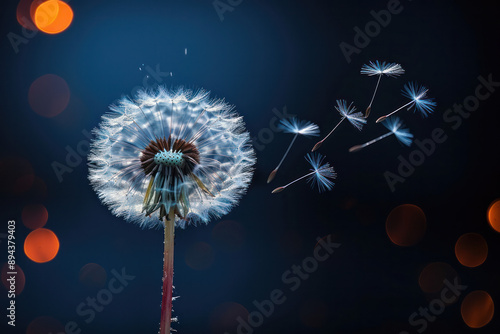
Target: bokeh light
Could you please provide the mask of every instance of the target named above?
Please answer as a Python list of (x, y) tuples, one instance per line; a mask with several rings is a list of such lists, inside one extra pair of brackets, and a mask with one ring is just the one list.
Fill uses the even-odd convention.
[(488, 212), (488, 221), (490, 225), (495, 231), (500, 232), (500, 199), (498, 199), (491, 203), (489, 207)]
[(24, 225), (30, 229), (35, 230), (35, 229), (43, 227), (46, 223), (48, 219), (48, 212), (43, 204), (31, 204), (25, 206), (22, 212), (22, 221)]
[(235, 251), (239, 250), (243, 246), (245, 239), (245, 230), (242, 224), (236, 221), (229, 220), (225, 220), (220, 222), (216, 224), (212, 231), (212, 237), (216, 245), (224, 250), (229, 251)]
[(28, 97), (31, 108), (39, 115), (50, 118), (60, 114), (68, 106), (70, 98), (70, 90), (65, 80), (58, 76), (53, 74), (46, 74), (35, 80), (30, 87)]
[(18, 23), (23, 27), (29, 30), (34, 31), (36, 30), (36, 27), (33, 22), (31, 14), (31, 9), (32, 3), (35, 1), (31, 0), (20, 0), (17, 7), (16, 11), (16, 15)]
[[(15, 276), (15, 295), (19, 295), (23, 290), (25, 286), (25, 276), (24, 272), (20, 266), (16, 264), (14, 265), (15, 269), (10, 271), (8, 263), (6, 263), (2, 266), (1, 271), (1, 279), (3, 284), (7, 290), (10, 290), (10, 283), (6, 280), (12, 276)], [(18, 273), (14, 275), (8, 274), (8, 272), (14, 272)]]
[(26, 334), (37, 334), (58, 333), (65, 333), (64, 327), (61, 322), (51, 317), (46, 316), (42, 316), (34, 319), (28, 326), (26, 330)]
[(0, 189), (8, 195), (19, 195), (24, 193), (32, 187), (35, 177), (32, 166), (26, 159), (18, 157), (9, 157), (0, 160)]
[(323, 301), (319, 300), (310, 299), (303, 304), (300, 311), (300, 316), (301, 322), (305, 325), (309, 327), (316, 328), (321, 328), (325, 323), (327, 318), (328, 312), (328, 307)]
[(212, 264), (214, 260), (214, 252), (212, 247), (208, 243), (202, 242), (199, 242), (192, 244), (190, 248), (186, 251), (185, 260), (187, 265), (193, 269), (198, 270), (204, 270), (209, 268)]
[(461, 306), (461, 311), (462, 317), (464, 321), (469, 327), (474, 328), (480, 328), (488, 324), (492, 320), (494, 313), (494, 303), (491, 297), (486, 291), (477, 290), (469, 293), (464, 299)]
[(240, 304), (233, 302), (225, 302), (215, 307), (215, 308), (211, 315), (210, 325), (212, 333), (216, 334), (228, 332), (236, 332), (237, 325), (239, 324), (237, 320), (239, 316), (246, 321), (248, 318), (249, 312), (245, 307)]
[(443, 262), (433, 262), (424, 267), (419, 276), (418, 282), (420, 287), (423, 292), (428, 293), (436, 293), (441, 291), (444, 287), (444, 280), (448, 280), (449, 282), (453, 282), (458, 275), (456, 271), (448, 264)]
[(85, 286), (89, 288), (101, 288), (105, 285), (107, 278), (107, 273), (103, 267), (95, 263), (88, 263), (81, 268), (79, 274), (79, 281)]
[(50, 0), (44, 2), (37, 6), (34, 16), (34, 21), (38, 29), (46, 33), (51, 34), (56, 34), (60, 33), (64, 31), (69, 27), (72, 22), (73, 18), (73, 12), (71, 8), (68, 4), (63, 1), (54, 0)]
[(59, 241), (55, 233), (48, 229), (44, 228), (40, 228), (31, 232), (26, 238), (24, 244), (24, 251), (28, 258), (35, 262), (40, 263), (44, 263), (52, 260), (57, 254), (59, 250)]
[(488, 247), (487, 243), (483, 237), (479, 234), (475, 233), (466, 233), (460, 237), (457, 241), (455, 245), (455, 254), (459, 262), (463, 265), (467, 267), (476, 267), (482, 264), (486, 260), (488, 253)]
[(418, 243), (424, 236), (426, 229), (426, 217), (423, 211), (418, 206), (410, 204), (405, 204), (397, 207), (392, 210), (386, 220), (386, 231), (388, 236), (393, 243), (400, 246), (412, 246)]

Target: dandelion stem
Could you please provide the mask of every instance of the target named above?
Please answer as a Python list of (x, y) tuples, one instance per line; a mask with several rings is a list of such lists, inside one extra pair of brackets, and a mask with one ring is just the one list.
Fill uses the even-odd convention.
[(415, 103), (415, 100), (413, 100), (411, 101), (397, 109), (390, 113), (377, 119), (376, 123), (378, 123), (386, 119), (397, 112), (412, 104), (413, 103)]
[(279, 168), (283, 162), (290, 150), (296, 139), (298, 135), (298, 133), (296, 133), (294, 137), (293, 138), (293, 139), (285, 153), (277, 167), (276, 166), (275, 170), (279, 169)]
[(171, 324), (172, 303), (173, 291), (173, 272), (174, 254), (175, 212), (172, 207), (167, 217), (164, 218), (165, 229), (164, 252), (163, 281), (163, 287), (161, 313), (160, 334), (170, 334)]
[(370, 145), (387, 137), (393, 134), (393, 132), (389, 132), (372, 140), (361, 145), (357, 145), (350, 148), (349, 151), (352, 152), (357, 151)]
[(294, 183), (295, 183), (313, 174), (317, 172), (315, 171), (313, 171), (309, 173), (289, 183), (282, 187), (283, 188), (285, 188), (293, 184)]
[(377, 92), (379, 85), (382, 75), (379, 75), (378, 81), (377, 82), (376, 87), (370, 102), (369, 107), (371, 107)]
[(330, 132), (320, 141), (314, 146), (312, 150), (313, 152), (318, 149), (321, 145), (336, 129), (345, 119), (346, 117), (345, 115)]

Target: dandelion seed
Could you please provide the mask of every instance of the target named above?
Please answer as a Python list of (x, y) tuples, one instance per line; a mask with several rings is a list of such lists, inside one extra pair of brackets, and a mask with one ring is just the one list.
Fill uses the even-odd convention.
[(356, 112), (356, 108), (351, 103), (348, 107), (346, 100), (337, 100), (337, 106), (335, 107), (342, 117), (335, 127), (330, 131), (327, 136), (320, 141), (316, 143), (314, 147), (312, 148), (312, 152), (317, 151), (323, 143), (337, 128), (342, 122), (346, 119), (355, 127), (359, 130), (361, 130), (363, 126), (367, 122), (362, 113), (360, 112)]
[(139, 223), (143, 228), (163, 227), (165, 233), (162, 307), (160, 334), (170, 333), (172, 316), (174, 230), (176, 226), (182, 228), (189, 224), (205, 223), (228, 213), (246, 191), (252, 177), (255, 154), (250, 144), (250, 138), (242, 120), (225, 101), (210, 99), (209, 93), (201, 90), (196, 93), (181, 88), (175, 91), (160, 88), (154, 92), (139, 91), (135, 99), (122, 98), (117, 105), (111, 106), (111, 111), (104, 115), (99, 128), (93, 131), (97, 137), (92, 143), (89, 157), (90, 181), (102, 202), (108, 206), (112, 213), (128, 221)]
[(357, 145), (350, 148), (348, 152), (353, 152), (358, 151), (393, 134), (394, 134), (399, 141), (403, 144), (407, 146), (411, 146), (413, 136), (407, 128), (403, 128), (404, 124), (398, 117), (387, 118), (382, 124), (391, 131), (379, 137), (361, 145)]
[(414, 111), (418, 111), (425, 117), (432, 113), (437, 104), (432, 98), (428, 98), (427, 95), (428, 90), (425, 86), (420, 86), (416, 83), (409, 82), (405, 85), (402, 91), (402, 95), (412, 100), (411, 101), (390, 113), (377, 119), (376, 123), (382, 122), (387, 118), (404, 108), (409, 107), (406, 109), (410, 110), (414, 107)]
[(310, 164), (312, 168), (310, 170), (311, 172), (289, 183), (284, 186), (279, 187), (273, 190), (272, 193), (277, 193), (282, 191), (289, 186), (303, 179), (307, 178), (307, 180), (311, 185), (312, 189), (317, 186), (320, 193), (326, 191), (332, 190), (334, 185), (333, 179), (335, 179), (337, 175), (336, 174), (333, 167), (328, 163), (323, 163), (325, 157), (320, 154), (316, 152), (317, 153), (308, 153), (305, 157), (306, 161)]
[(278, 165), (270, 174), (267, 180), (267, 183), (270, 183), (275, 177), (278, 170), (282, 164), (290, 150), (296, 139), (298, 135), (303, 135), (307, 137), (312, 136), (319, 136), (319, 127), (315, 124), (311, 122), (306, 121), (302, 121), (295, 118), (289, 119), (282, 119), (277, 127), (282, 128), (285, 133), (290, 133), (295, 134), (289, 146), (281, 160)]
[(378, 60), (374, 62), (370, 61), (368, 64), (363, 65), (360, 73), (370, 76), (378, 76), (377, 83), (369, 105), (366, 110), (365, 115), (365, 119), (369, 116), (373, 102), (377, 92), (382, 76), (385, 75), (389, 77), (396, 77), (400, 75), (404, 74), (404, 70), (400, 64), (393, 63), (379, 62)]

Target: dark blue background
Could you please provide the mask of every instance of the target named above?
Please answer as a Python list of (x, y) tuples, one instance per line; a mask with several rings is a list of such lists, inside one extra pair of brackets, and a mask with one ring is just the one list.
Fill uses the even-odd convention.
[[(24, 157), (47, 186), (47, 196), (2, 194), (2, 220), (18, 220), (18, 261), (26, 275), (26, 288), (17, 299), (18, 326), (8, 333), (25, 333), (26, 326), (37, 316), (52, 316), (62, 323), (77, 321), (84, 333), (156, 333), (160, 317), (162, 254), (162, 230), (142, 230), (113, 216), (100, 202), (87, 181), (88, 169), (83, 162), (59, 182), (50, 164), (66, 160), (66, 145), (75, 148), (85, 137), (81, 131), (94, 129), (110, 103), (143, 83), (146, 65), (172, 74), (161, 82), (169, 87), (205, 88), (236, 106), (253, 138), (270, 125), (275, 107), (319, 124), (323, 135), (340, 119), (333, 107), (337, 98), (347, 99), (363, 110), (369, 101), (376, 79), (359, 75), (362, 64), (377, 59), (401, 63), (407, 72), (399, 79), (383, 79), (373, 112), (376, 116), (405, 103), (399, 89), (411, 79), (427, 85), (439, 106), (427, 120), (407, 112), (401, 115), (417, 139), (429, 138), (433, 128), (442, 127), (449, 137), (408, 180), (391, 193), (382, 174), (387, 170), (396, 172), (399, 153), (407, 157), (411, 151), (390, 138), (356, 154), (348, 154), (348, 148), (385, 133), (372, 119), (361, 133), (345, 123), (321, 149), (339, 174), (333, 191), (320, 195), (303, 182), (272, 196), (271, 189), (305, 173), (308, 167), (303, 157), (316, 141), (303, 138), (298, 140), (271, 187), (265, 181), (292, 137), (279, 133), (257, 153), (258, 162), (252, 185), (240, 205), (222, 220), (234, 220), (243, 226), (244, 243), (234, 252), (213, 238), (213, 230), (217, 223), (177, 231), (174, 284), (180, 299), (174, 302), (175, 313), (180, 317), (179, 333), (220, 333), (221, 303), (241, 303), (249, 312), (255, 310), (252, 301), (267, 299), (273, 289), (287, 290), (287, 299), (254, 333), (399, 333), (402, 329), (414, 333), (407, 316), (429, 303), (417, 284), (420, 271), (430, 261), (448, 262), (471, 290), (487, 290), (499, 305), (499, 236), (486, 225), (487, 206), (500, 195), (498, 147), (499, 93), (493, 95), (455, 132), (443, 120), (443, 112), (474, 92), (479, 74), (500, 80), (498, 69), (498, 7), (487, 1), (402, 1), (403, 10), (348, 64), (339, 47), (340, 42), (353, 43), (355, 26), (362, 27), (372, 19), (369, 11), (386, 9), (387, 1), (244, 1), (220, 20), (211, 0), (155, 1), (149, 0), (93, 1), (70, 1), (75, 14), (73, 24), (62, 34), (52, 36), (39, 33), (15, 53), (6, 36), (10, 32), (22, 34), (15, 17), (16, 1), (2, 3), (2, 135), (2, 157)], [(90, 262), (99, 263), (108, 273), (123, 268), (136, 278), (88, 325), (75, 313), (76, 306), (99, 291), (83, 287), (78, 278), (81, 267)], [(46, 264), (33, 263), (21, 252), (21, 241), (30, 231), (20, 223), (22, 207), (31, 202), (43, 203), (49, 211), (48, 227), (58, 235), (61, 245), (58, 257)], [(385, 233), (385, 219), (392, 208), (405, 203), (418, 204), (427, 215), (428, 230), (421, 244), (404, 248), (392, 244)], [(34, 114), (28, 103), (28, 91), (32, 81), (49, 72), (64, 78), (72, 90), (69, 108), (52, 119)], [(312, 254), (317, 238), (331, 234), (343, 246), (293, 293), (281, 280), (282, 273)], [(454, 241), (465, 232), (482, 232), (490, 247), (488, 260), (477, 269), (464, 268), (454, 257)], [(472, 332), (461, 320), (459, 302), (450, 306), (427, 328), (426, 333), (494, 333), (500, 326), (498, 315), (487, 327)], [(213, 251), (213, 263), (206, 270), (193, 270), (184, 259), (197, 241), (208, 243)], [(317, 316), (314, 328), (303, 323), (309, 312)], [(225, 331), (236, 333), (236, 324), (230, 322)]]

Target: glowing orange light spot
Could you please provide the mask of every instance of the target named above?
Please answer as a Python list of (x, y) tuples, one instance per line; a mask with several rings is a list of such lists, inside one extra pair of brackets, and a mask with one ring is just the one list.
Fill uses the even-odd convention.
[(212, 265), (214, 258), (214, 253), (212, 247), (207, 243), (203, 242), (199, 242), (194, 244), (190, 247), (186, 253), (185, 260), (187, 265), (193, 269), (198, 270), (203, 270), (207, 269)]
[(64, 333), (65, 331), (64, 326), (57, 320), (55, 318), (43, 316), (44, 317), (39, 317), (34, 319), (28, 326), (26, 330), (26, 334), (37, 334), (58, 333)]
[(474, 233), (468, 233), (461, 236), (457, 241), (455, 245), (455, 254), (459, 262), (463, 265), (469, 267), (476, 267), (482, 264), (486, 260), (488, 253), (488, 248), (487, 244), (485, 240), (480, 234)]
[(246, 321), (248, 318), (249, 312), (245, 307), (240, 304), (233, 302), (225, 302), (215, 307), (215, 308), (211, 315), (210, 326), (212, 330), (212, 333), (222, 333), (227, 332), (235, 328), (239, 325), (238, 318), (244, 319)]
[(500, 199), (495, 200), (490, 206), (488, 210), (488, 219), (489, 223), (494, 230), (498, 232), (500, 232)]
[(50, 118), (60, 114), (68, 105), (70, 98), (70, 90), (65, 80), (58, 76), (53, 74), (48, 74), (43, 76), (42, 76), (35, 80), (30, 87), (28, 97), (31, 108), (39, 115)]
[(50, 230), (44, 228), (40, 228), (31, 232), (26, 238), (24, 244), (24, 251), (28, 258), (37, 263), (42, 263), (50, 261), (57, 255), (59, 248), (59, 241), (55, 233)]
[(17, 7), (16, 14), (17, 20), (20, 25), (29, 30), (33, 31), (37, 30), (37, 29), (32, 20), (30, 12), (30, 8), (33, 2), (33, 0), (20, 0)]
[(79, 279), (82, 284), (90, 288), (101, 288), (104, 286), (107, 279), (107, 274), (104, 268), (98, 264), (92, 263), (88, 263), (82, 267), (79, 273)]
[(44, 2), (37, 7), (34, 16), (34, 21), (37, 27), (42, 31), (49, 34), (57, 34), (62, 32), (67, 29), (70, 25), (73, 19), (73, 12), (70, 6), (66, 3), (62, 1), (54, 0), (51, 0)]
[(423, 211), (418, 206), (410, 204), (405, 204), (397, 207), (392, 210), (386, 220), (386, 231), (388, 236), (393, 243), (400, 246), (411, 246), (417, 244), (424, 236), (426, 229), (426, 217)]
[[(25, 276), (24, 272), (19, 265), (15, 264), (14, 266), (14, 270), (10, 270), (8, 263), (5, 263), (2, 268), (1, 271), (1, 278), (2, 282), (8, 291), (10, 289), (12, 282), (13, 281), (7, 281), (11, 276), (15, 276), (15, 295), (19, 295), (23, 290), (25, 285)], [(14, 272), (17, 274), (8, 274), (8, 272)]]
[(29, 228), (33, 230), (43, 227), (46, 223), (48, 219), (48, 213), (46, 209), (43, 205), (39, 204), (33, 204), (25, 206), (22, 212), (22, 220), (24, 225)]
[(457, 277), (457, 273), (449, 264), (442, 262), (434, 262), (427, 265), (421, 272), (419, 276), (419, 285), (423, 292), (428, 293), (433, 293), (440, 292), (444, 287), (444, 281), (447, 280), (453, 282), (455, 277)]
[(474, 328), (480, 328), (488, 324), (492, 320), (494, 313), (494, 303), (491, 297), (486, 291), (477, 290), (468, 294), (464, 299), (461, 306), (461, 311), (462, 317), (464, 321), (469, 327)]

